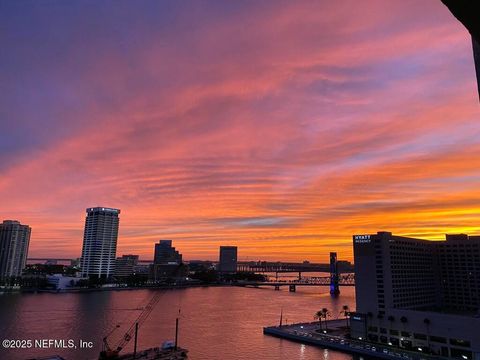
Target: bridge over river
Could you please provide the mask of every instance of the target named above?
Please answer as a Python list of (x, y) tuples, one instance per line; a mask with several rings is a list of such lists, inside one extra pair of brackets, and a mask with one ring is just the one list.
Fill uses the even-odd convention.
[[(279, 290), (281, 286), (289, 286), (290, 292), (295, 292), (297, 286), (329, 286), (331, 294), (340, 294), (339, 286), (354, 286), (355, 282), (353, 270), (353, 266), (349, 262), (343, 261), (337, 261), (337, 252), (330, 252), (330, 264), (313, 264), (308, 262), (300, 263), (284, 263), (262, 262), (245, 262), (237, 264), (237, 271), (246, 271), (258, 273), (276, 273), (275, 281), (249, 281), (239, 282), (237, 286), (249, 286), (253, 287), (268, 286), (273, 286), (275, 290)], [(298, 279), (289, 281), (279, 281), (278, 273), (294, 273), (298, 273)], [(329, 272), (331, 276), (313, 277), (303, 277), (302, 274), (306, 272)]]
[(330, 276), (320, 277), (303, 277), (299, 279), (295, 280), (287, 281), (280, 281), (276, 280), (270, 281), (242, 281), (237, 283), (236, 286), (249, 287), (259, 287), (270, 286), (275, 288), (275, 290), (280, 290), (280, 287), (284, 286), (288, 286), (290, 292), (295, 292), (297, 286), (329, 286), (331, 290), (339, 289), (339, 286), (355, 286), (355, 276), (352, 272), (348, 274), (343, 274), (338, 276), (337, 283), (331, 281), (335, 279)]

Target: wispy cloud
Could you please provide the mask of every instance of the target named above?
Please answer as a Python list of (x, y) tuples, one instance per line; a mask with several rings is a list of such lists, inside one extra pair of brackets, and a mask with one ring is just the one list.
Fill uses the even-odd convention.
[(478, 232), (478, 191), (480, 148), (475, 77), (468, 34), (438, 1), (341, 1), (290, 2), (268, 1), (180, 3), (105, 1), (101, 5), (82, 2), (57, 3), (14, 2), (3, 6), (0, 16), (2, 27), (0, 66), (0, 218), (16, 218), (33, 226), (31, 254), (37, 256), (80, 256), (85, 207), (102, 205), (122, 208), (118, 253), (138, 253), (145, 258), (152, 258), (153, 243), (164, 236), (173, 239), (186, 258), (216, 258), (219, 244), (239, 244), (241, 258), (326, 261), (328, 250), (338, 250), (343, 258), (351, 258), (351, 234), (382, 230), (437, 239), (447, 232)]

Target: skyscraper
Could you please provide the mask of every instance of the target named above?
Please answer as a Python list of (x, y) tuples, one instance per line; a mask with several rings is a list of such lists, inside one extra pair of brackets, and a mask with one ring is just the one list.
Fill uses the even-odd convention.
[(5, 220), (0, 226), (0, 278), (16, 276), (20, 276), (26, 264), (27, 257), (31, 232), (31, 228), (27, 225), (23, 225), (19, 222), (14, 220)]
[(87, 214), (85, 224), (84, 237), (81, 262), (81, 271), (83, 276), (91, 276), (107, 278), (113, 274), (115, 269), (116, 252), (119, 222), (119, 218), (120, 210), (104, 207), (86, 208)]
[(237, 246), (220, 246), (219, 263), (218, 271), (223, 272), (237, 272)]

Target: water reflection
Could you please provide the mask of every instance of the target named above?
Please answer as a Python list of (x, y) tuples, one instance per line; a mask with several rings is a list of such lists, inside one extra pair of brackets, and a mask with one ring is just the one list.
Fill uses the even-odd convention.
[[(344, 288), (339, 298), (332, 298), (327, 292), (329, 288), (297, 288), (297, 293), (289, 293), (287, 289), (276, 291), (272, 289), (249, 289), (233, 287), (220, 287), (163, 291), (162, 297), (150, 316), (141, 327), (139, 333), (139, 348), (157, 346), (167, 339), (174, 339), (175, 319), (181, 307), (179, 343), (189, 349), (191, 359), (305, 359), (351, 360), (353, 356), (263, 335), (262, 326), (278, 324), (282, 307), (284, 317), (288, 322), (313, 321), (313, 313), (326, 306), (336, 318), (344, 304), (354, 308), (353, 288)], [(63, 339), (69, 338), (94, 342), (94, 348), (89, 350), (55, 349), (46, 350), (30, 349), (11, 351), (2, 354), (1, 359), (13, 360), (31, 357), (58, 354), (70, 360), (95, 359), (102, 347), (102, 338), (119, 323), (120, 327), (109, 339), (109, 344), (115, 345), (137, 316), (153, 294), (152, 290), (138, 290), (68, 294), (0, 294), (0, 332), (3, 338), (36, 339), (44, 338)], [(132, 343), (124, 351), (131, 351)]]

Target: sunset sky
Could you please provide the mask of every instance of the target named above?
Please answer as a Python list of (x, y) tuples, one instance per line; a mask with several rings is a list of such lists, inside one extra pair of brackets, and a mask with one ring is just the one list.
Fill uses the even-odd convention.
[(217, 259), (219, 245), (238, 245), (240, 260), (326, 261), (329, 251), (338, 251), (340, 259), (352, 259), (352, 235), (387, 230), (397, 234), (439, 240), (448, 232), (480, 233), (480, 117), (470, 36), (439, 0), (196, 1), (0, 1), (0, 219), (16, 219), (32, 227), (29, 257), (80, 257), (86, 208), (99, 205), (122, 209), (117, 254), (135, 253), (146, 259), (153, 258), (153, 244), (160, 239), (171, 239), (186, 259)]

